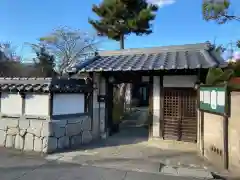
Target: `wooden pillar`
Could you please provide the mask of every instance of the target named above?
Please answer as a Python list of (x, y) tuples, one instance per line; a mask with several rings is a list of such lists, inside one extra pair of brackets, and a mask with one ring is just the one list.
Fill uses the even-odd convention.
[(50, 119), (52, 118), (53, 112), (53, 94), (51, 91), (49, 94), (49, 105), (48, 109), (49, 107), (49, 113), (48, 111)]
[(109, 82), (109, 78), (107, 75), (106, 80), (106, 85), (105, 83), (106, 89), (106, 100), (105, 117), (105, 124), (107, 128), (106, 130), (110, 132), (113, 125), (112, 113), (113, 105), (113, 84)]
[[(93, 109), (93, 104), (94, 98), (93, 100), (94, 96), (93, 98), (94, 94), (94, 89), (90, 92), (89, 97), (89, 101), (86, 103), (89, 103), (87, 109), (88, 107), (88, 109), (91, 119), (92, 123), (91, 121), (91, 132), (93, 129), (93, 123), (94, 119), (93, 112), (94, 114)], [(94, 77), (92, 72), (88, 74), (90, 75), (89, 76), (91, 80), (91, 85), (93, 89), (94, 86)]]
[[(105, 119), (106, 113), (105, 115), (106, 103), (106, 99), (103, 101), (99, 101), (98, 106), (99, 112), (98, 117), (99, 115), (100, 129), (101, 134), (104, 134), (105, 137), (106, 133), (106, 128), (107, 124), (105, 123)], [(106, 82), (104, 77), (101, 73), (99, 76), (99, 88), (98, 95), (105, 97), (106, 95)]]
[(152, 97), (153, 101), (153, 123), (152, 128), (153, 128), (152, 132), (153, 130), (152, 136), (155, 137), (159, 138), (160, 136), (160, 76), (154, 76), (153, 79), (153, 99)]
[(164, 126), (164, 94), (163, 79), (163, 75), (160, 75), (160, 117), (159, 122), (160, 120), (160, 125), (159, 129), (160, 133), (159, 134), (160, 138), (163, 138), (164, 136), (163, 131), (164, 133), (164, 128), (163, 130)]
[(229, 116), (231, 111), (230, 110), (230, 104), (231, 106), (230, 97), (230, 92), (228, 88), (228, 84), (226, 83), (225, 87), (226, 91), (225, 96), (225, 111), (223, 119), (223, 138), (224, 154), (223, 152), (224, 160), (224, 168), (227, 169), (229, 168), (229, 144), (228, 146), (229, 142), (229, 131), (228, 133), (229, 126), (228, 128), (229, 124), (229, 120), (228, 118)]
[(26, 97), (25, 93), (21, 92), (20, 93), (22, 100), (22, 115), (25, 115), (25, 111), (26, 101)]

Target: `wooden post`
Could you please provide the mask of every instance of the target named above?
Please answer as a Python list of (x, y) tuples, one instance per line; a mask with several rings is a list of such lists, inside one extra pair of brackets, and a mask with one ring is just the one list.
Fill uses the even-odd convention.
[(201, 145), (201, 153), (203, 157), (204, 155), (204, 112), (200, 110), (200, 131)]
[(89, 101), (86, 103), (90, 103), (88, 105), (88, 109), (91, 119), (91, 128), (89, 129), (93, 130), (93, 125), (94, 121), (93, 117), (94, 119), (93, 112), (94, 114), (93, 110), (94, 106), (93, 108), (93, 101), (94, 91), (94, 87), (93, 87), (94, 85), (94, 76), (92, 72), (91, 73), (90, 71), (89, 76), (91, 80), (91, 88), (93, 88), (92, 90), (89, 95)]
[(53, 94), (51, 91), (49, 94), (49, 113), (48, 111), (50, 119), (52, 118), (53, 112)]
[(25, 115), (26, 99), (26, 97), (25, 93), (21, 92), (20, 93), (22, 100), (22, 115)]
[(106, 131), (107, 130), (110, 130), (110, 133), (113, 125), (112, 113), (113, 105), (113, 84), (109, 82), (109, 77), (107, 74), (106, 81), (106, 99), (105, 116), (105, 127), (107, 127)]
[(153, 85), (154, 87), (153, 82), (153, 75), (151, 75), (150, 78), (149, 85), (150, 89), (149, 96), (149, 110), (148, 114), (149, 113), (148, 115), (152, 117), (148, 117), (150, 118), (150, 122), (148, 122), (149, 124), (148, 123), (149, 127), (149, 137), (152, 137), (153, 133)]
[(223, 118), (223, 137), (224, 153), (223, 151), (224, 167), (226, 169), (228, 169), (229, 165), (229, 161), (228, 154), (229, 156), (228, 145), (228, 118), (230, 111), (230, 105), (231, 105), (229, 100), (230, 100), (229, 96), (230, 94), (228, 90), (228, 85), (226, 82), (225, 88), (226, 92), (225, 90), (225, 112)]
[(159, 132), (160, 138), (163, 138), (164, 136), (164, 93), (163, 80), (163, 76), (161, 73), (160, 78), (160, 117), (159, 121), (160, 127), (159, 126), (160, 130), (159, 128), (160, 134)]

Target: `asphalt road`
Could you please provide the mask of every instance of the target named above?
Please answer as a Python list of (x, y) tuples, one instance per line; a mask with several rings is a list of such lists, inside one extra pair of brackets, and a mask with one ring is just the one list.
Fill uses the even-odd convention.
[(194, 178), (186, 177), (166, 176), (166, 175), (146, 173), (140, 172), (135, 172), (120, 170), (103, 168), (99, 167), (83, 166), (75, 164), (64, 163), (60, 163), (55, 161), (48, 161), (43, 158), (37, 154), (23, 154), (17, 151), (12, 150), (0, 149), (0, 180), (194, 180)]

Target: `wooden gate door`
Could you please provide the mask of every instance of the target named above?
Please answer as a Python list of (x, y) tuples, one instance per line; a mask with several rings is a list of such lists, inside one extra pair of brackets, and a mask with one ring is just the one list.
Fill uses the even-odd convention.
[(184, 88), (180, 89), (172, 88), (164, 88), (164, 108), (163, 131), (163, 138), (166, 139), (176, 140), (181, 141), (196, 142), (197, 138), (197, 108), (196, 104), (197, 94), (195, 90), (191, 88)]

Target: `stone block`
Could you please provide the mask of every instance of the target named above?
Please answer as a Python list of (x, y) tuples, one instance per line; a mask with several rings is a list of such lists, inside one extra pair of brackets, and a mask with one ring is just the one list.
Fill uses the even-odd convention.
[(27, 130), (27, 132), (35, 135), (36, 136), (41, 137), (41, 132), (43, 125), (43, 121), (41, 120), (30, 120), (30, 126)]
[(70, 141), (69, 143), (69, 137), (65, 136), (58, 139), (58, 149), (70, 148), (69, 147), (70, 143), (69, 145)]
[(38, 137), (42, 137), (41, 136), (42, 129), (40, 128), (38, 129), (34, 129), (34, 135)]
[(24, 141), (23, 137), (18, 134), (17, 136), (16, 134), (15, 141), (15, 148), (18, 149), (23, 150), (24, 146)]
[(19, 123), (19, 120), (17, 119), (9, 119), (7, 122), (7, 127), (10, 128), (18, 127)]
[(22, 129), (19, 131), (19, 135), (23, 137), (26, 135), (27, 131), (26, 129)]
[(83, 131), (82, 136), (82, 143), (85, 144), (86, 144), (92, 141), (92, 135), (90, 131)]
[(75, 124), (67, 124), (66, 129), (66, 136), (72, 136), (79, 135), (81, 132), (81, 124), (79, 123)]
[(21, 119), (23, 120), (19, 120), (19, 128), (22, 129), (28, 129), (30, 125), (30, 121), (29, 120)]
[(7, 119), (0, 119), (0, 130), (7, 130), (8, 126), (7, 127), (8, 123)]
[(53, 137), (44, 137), (43, 140), (43, 150), (42, 150), (44, 153), (53, 152), (56, 150), (57, 150), (57, 138)]
[(19, 134), (19, 128), (15, 127), (11, 127), (13, 128), (9, 128), (7, 131), (7, 135), (15, 135)]
[(90, 131), (91, 129), (91, 119), (89, 117), (85, 117), (87, 118), (84, 118), (81, 125), (82, 125), (82, 131)]
[(67, 124), (68, 121), (66, 120), (52, 120), (51, 124), (52, 122), (55, 126), (56, 125), (61, 128), (65, 128)]
[(53, 129), (54, 133), (54, 137), (60, 138), (61, 137), (65, 136), (65, 128), (62, 128), (56, 124), (52, 127), (55, 127)]
[(67, 120), (67, 124), (81, 124), (83, 120), (82, 118), (72, 118)]
[(41, 129), (43, 125), (43, 120), (30, 120), (30, 127), (32, 127), (34, 129)]
[(28, 133), (25, 135), (24, 150), (31, 151), (34, 149), (34, 135), (30, 133)]
[(47, 153), (48, 151), (47, 147), (48, 149), (48, 137), (44, 137), (42, 140), (42, 151), (43, 153)]
[(6, 142), (5, 147), (9, 148), (13, 148), (15, 143), (15, 138), (16, 136), (11, 135), (7, 135), (6, 138)]
[(55, 135), (54, 134), (54, 129), (53, 131), (54, 124), (51, 122), (43, 122), (42, 130), (41, 131), (41, 136), (43, 137), (47, 137)]
[(42, 142), (42, 138), (38, 137), (35, 136), (34, 141), (34, 151), (39, 152), (43, 151), (42, 150), (42, 147), (43, 143)]
[(0, 146), (5, 146), (6, 136), (6, 131), (2, 130), (0, 130)]
[(82, 136), (80, 135), (75, 135), (77, 136), (72, 136), (70, 139), (71, 147), (74, 148), (79, 147), (82, 143)]
[(57, 138), (53, 137), (49, 137), (48, 142), (48, 151), (50, 152), (54, 152), (57, 148)]
[(37, 129), (33, 127), (30, 126), (27, 130), (27, 132), (34, 135), (38, 137), (41, 137), (41, 133), (42, 129), (41, 128)]

